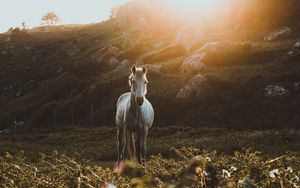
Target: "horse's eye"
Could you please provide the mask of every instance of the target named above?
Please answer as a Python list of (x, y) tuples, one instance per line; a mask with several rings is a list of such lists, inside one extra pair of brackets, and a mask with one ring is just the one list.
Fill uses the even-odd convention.
[(145, 80), (145, 84), (148, 84), (147, 80), (146, 82)]

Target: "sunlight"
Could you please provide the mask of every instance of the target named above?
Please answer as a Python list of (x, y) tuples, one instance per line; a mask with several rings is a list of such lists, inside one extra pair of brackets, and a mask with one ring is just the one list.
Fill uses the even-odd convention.
[(228, 0), (188, 0), (180, 1), (166, 0), (165, 3), (170, 7), (171, 7), (177, 12), (183, 15), (188, 16), (195, 16), (196, 14), (199, 16), (213, 16), (219, 12), (220, 11), (226, 11), (228, 8), (230, 4)]

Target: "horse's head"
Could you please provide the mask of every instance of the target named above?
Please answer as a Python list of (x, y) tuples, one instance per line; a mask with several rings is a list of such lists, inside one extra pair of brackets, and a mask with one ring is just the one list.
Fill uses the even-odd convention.
[(147, 92), (147, 85), (148, 81), (146, 76), (147, 70), (145, 66), (140, 67), (136, 67), (136, 65), (133, 65), (131, 69), (131, 74), (129, 77), (129, 85), (131, 89), (131, 93), (133, 98), (134, 98), (136, 103), (140, 106), (143, 105), (144, 99)]

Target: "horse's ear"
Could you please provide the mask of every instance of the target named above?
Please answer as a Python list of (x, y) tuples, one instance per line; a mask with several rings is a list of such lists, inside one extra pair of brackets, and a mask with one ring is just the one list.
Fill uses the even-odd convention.
[(147, 73), (147, 69), (146, 66), (143, 65), (142, 68), (143, 73)]
[(132, 65), (131, 70), (131, 71), (134, 75), (136, 72), (136, 65), (134, 65), (136, 64)]

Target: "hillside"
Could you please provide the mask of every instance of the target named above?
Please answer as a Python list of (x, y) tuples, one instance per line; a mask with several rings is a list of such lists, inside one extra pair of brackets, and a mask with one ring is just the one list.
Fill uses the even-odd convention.
[[(204, 127), (216, 127), (240, 129), (293, 127), (298, 128), (300, 124), (299, 112), (300, 108), (299, 90), (295, 89), (295, 84), (300, 81), (300, 58), (299, 53), (288, 58), (286, 55), (300, 39), (300, 34), (297, 30), (288, 36), (272, 41), (263, 41), (265, 33), (249, 34), (247, 38), (233, 38), (230, 33), (221, 40), (216, 36), (208, 37), (193, 45), (191, 50), (186, 51), (182, 45), (174, 43), (177, 31), (164, 35), (141, 34), (139, 30), (132, 32), (129, 39), (124, 29), (118, 27), (110, 20), (102, 23), (82, 26), (59, 26), (51, 28), (38, 28), (27, 31), (25, 36), (6, 33), (0, 35), (0, 57), (1, 63), (0, 77), (1, 98), (0, 109), (0, 127), (7, 128), (14, 120), (23, 121), (34, 127), (48, 127), (70, 125), (93, 126), (112, 125), (114, 121), (115, 104), (119, 95), (129, 90), (127, 79), (130, 64), (140, 61), (140, 64), (147, 64), (149, 68), (148, 74), (149, 84), (147, 97), (153, 104), (156, 114), (154, 126), (182, 125)], [(198, 72), (208, 80), (201, 85), (201, 92), (182, 100), (177, 97), (179, 91), (196, 73), (182, 73), (180, 67), (186, 58), (196, 52), (199, 48), (216, 41), (222, 44), (216, 47), (216, 52), (212, 53), (205, 60), (206, 68)], [(265, 97), (265, 88), (271, 84), (280, 84), (290, 91), (289, 96), (279, 97)], [(120, 62), (127, 59), (129, 64), (115, 65), (110, 61), (112, 56)], [(125, 40), (133, 40), (134, 44), (127, 45)], [(90, 117), (93, 110), (94, 120)], [(115, 53), (110, 51), (116, 49)]]

